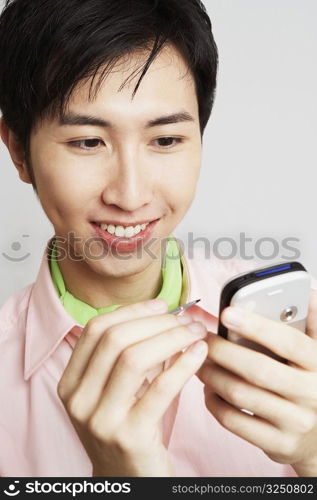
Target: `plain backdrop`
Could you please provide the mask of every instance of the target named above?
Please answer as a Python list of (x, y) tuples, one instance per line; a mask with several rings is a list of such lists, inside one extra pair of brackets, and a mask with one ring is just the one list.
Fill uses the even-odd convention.
[[(290, 246), (297, 248), (296, 258), (302, 262), (310, 273), (317, 277), (317, 244), (315, 206), (317, 155), (316, 149), (317, 113), (317, 28), (317, 0), (204, 0), (211, 18), (220, 59), (217, 96), (213, 112), (204, 136), (202, 169), (195, 200), (185, 218), (173, 234), (187, 244), (190, 232), (193, 238), (205, 238), (220, 258), (227, 258), (236, 249), (236, 256), (241, 258), (240, 233), (251, 240), (245, 246), (247, 255), (259, 258), (255, 251), (257, 245), (263, 255), (263, 265), (293, 259), (295, 253), (284, 249), (283, 239), (291, 237), (298, 240)], [(0, 192), (0, 220), (1, 224), (0, 249), (0, 305), (15, 291), (35, 281), (46, 244), (54, 231), (33, 191), (31, 186), (20, 181), (5, 146), (1, 143), (0, 148), (1, 175)], [(19, 263), (7, 259), (24, 257), (31, 254)]]

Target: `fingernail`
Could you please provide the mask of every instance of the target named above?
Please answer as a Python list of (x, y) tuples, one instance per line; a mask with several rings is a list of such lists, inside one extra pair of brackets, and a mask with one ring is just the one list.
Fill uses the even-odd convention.
[(148, 307), (153, 310), (158, 311), (162, 311), (167, 310), (167, 304), (164, 300), (160, 299), (155, 299), (147, 302)]
[(241, 326), (243, 324), (245, 317), (245, 311), (241, 309), (233, 307), (228, 307), (224, 312), (222, 318), (223, 322), (229, 325), (237, 326)]
[(206, 343), (207, 342), (199, 341), (200, 342), (196, 343), (192, 346), (191, 345), (190, 351), (194, 354), (199, 356), (200, 358), (203, 354), (207, 354), (208, 347)]

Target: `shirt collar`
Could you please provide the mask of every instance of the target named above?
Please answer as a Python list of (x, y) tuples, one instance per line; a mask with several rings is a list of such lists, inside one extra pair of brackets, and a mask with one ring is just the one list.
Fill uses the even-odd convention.
[(209, 266), (210, 260), (204, 258), (200, 255), (190, 256), (186, 248), (184, 248), (181, 260), (183, 267), (183, 290), (179, 305), (182, 305), (200, 298), (200, 303), (191, 307), (190, 310), (196, 308), (204, 311), (215, 318), (218, 318), (219, 304), (219, 298), (222, 285), (222, 279), (219, 275), (218, 269), (213, 266)]
[[(75, 296), (67, 290), (59, 264), (56, 242), (52, 241), (53, 246), (50, 263), (50, 269), (52, 280), (58, 295), (65, 309), (80, 325), (85, 326), (90, 319), (98, 315), (111, 312), (119, 308), (121, 304), (113, 304), (109, 306), (105, 306), (97, 309), (86, 303)], [(167, 242), (164, 259), (161, 265), (161, 271), (162, 283), (160, 291), (156, 298), (162, 298), (167, 302), (169, 312), (179, 306), (182, 290), (182, 269), (177, 241), (172, 234), (167, 238)]]
[[(45, 250), (36, 280), (31, 290), (28, 311), (26, 321), (26, 329), (24, 371), (24, 379), (28, 380), (31, 376), (53, 353), (69, 332), (76, 327), (81, 331), (82, 327), (65, 309), (58, 296), (50, 274), (49, 263), (49, 255), (52, 244), (53, 237), (49, 241)], [(201, 285), (206, 279), (205, 261), (200, 262), (188, 256), (186, 249), (181, 252), (181, 259), (183, 266), (183, 289), (180, 305), (201, 298), (200, 302), (194, 307), (202, 309), (207, 313), (215, 317), (218, 315), (218, 305), (220, 286), (215, 277), (208, 275), (208, 288), (211, 292), (201, 297), (202, 289)]]

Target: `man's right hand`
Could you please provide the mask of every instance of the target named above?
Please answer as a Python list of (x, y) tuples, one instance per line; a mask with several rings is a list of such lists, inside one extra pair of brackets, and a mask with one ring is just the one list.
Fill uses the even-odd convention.
[[(167, 313), (167, 304), (163, 301), (153, 301), (164, 305), (160, 310), (155, 310), (150, 307), (150, 301), (123, 306), (112, 312), (98, 316), (89, 321), (83, 330), (67, 366), (58, 385), (58, 394), (93, 465), (93, 475), (106, 477), (165, 476), (174, 476), (173, 468), (162, 440), (160, 426), (162, 417), (190, 377), (196, 373), (206, 358), (208, 349), (207, 343), (200, 340), (207, 336), (207, 330), (201, 322), (192, 322), (190, 315), (177, 316)], [(174, 355), (178, 355), (173, 364), (155, 378), (141, 398), (137, 399), (135, 395), (141, 387), (148, 372)], [(193, 332), (192, 326), (200, 327), (200, 331)], [(183, 318), (187, 318), (188, 324), (182, 324)]]

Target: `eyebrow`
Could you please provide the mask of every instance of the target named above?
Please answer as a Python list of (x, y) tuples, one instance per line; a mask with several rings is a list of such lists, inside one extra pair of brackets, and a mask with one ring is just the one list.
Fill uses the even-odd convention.
[[(88, 115), (83, 115), (70, 112), (71, 113), (64, 114), (60, 117), (59, 124), (61, 126), (77, 126), (88, 125), (101, 127), (106, 128), (112, 127), (111, 122), (107, 121), (96, 116)], [(146, 123), (145, 128), (150, 128), (170, 124), (184, 122), (194, 122), (195, 120), (192, 115), (185, 111), (181, 112), (175, 113), (168, 115), (162, 116), (155, 119), (151, 120)]]

